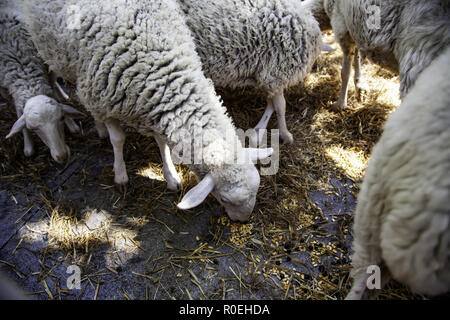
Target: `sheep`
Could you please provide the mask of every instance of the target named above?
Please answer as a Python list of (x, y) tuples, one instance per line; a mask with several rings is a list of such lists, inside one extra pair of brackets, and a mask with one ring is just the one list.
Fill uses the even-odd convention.
[(18, 118), (6, 138), (9, 138), (22, 130), (24, 138), (24, 154), (29, 157), (35, 152), (34, 147), (29, 130), (34, 131), (49, 148), (53, 159), (59, 163), (63, 163), (69, 156), (70, 150), (64, 141), (64, 131), (61, 122), (65, 115), (67, 116), (65, 120), (71, 131), (77, 130), (76, 124), (68, 116), (78, 117), (84, 115), (68, 105), (58, 103), (53, 97), (53, 91), (48, 81), (45, 67), (43, 61), (37, 56), (37, 52), (25, 28), (19, 7), (6, 0), (0, 0), (0, 87), (2, 87), (2, 95), (13, 100)]
[(324, 0), (307, 0), (302, 3), (304, 7), (311, 11), (315, 17), (321, 24), (321, 28), (326, 29), (331, 26), (344, 54), (341, 73), (342, 85), (338, 100), (332, 105), (335, 110), (344, 110), (347, 104), (347, 92), (352, 60), (355, 67), (355, 85), (358, 96), (367, 89), (367, 85), (360, 74), (360, 54), (378, 64), (398, 73), (400, 77), (400, 96), (401, 100), (406, 95), (418, 76), (450, 43), (450, 3), (445, 0), (432, 0), (428, 1), (414, 0), (399, 0), (395, 1), (379, 0), (364, 0), (346, 1)]
[(260, 143), (265, 129), (273, 112), (277, 113), (280, 136), (285, 143), (293, 143), (293, 136), (289, 131), (285, 120), (286, 102), (283, 93), (285, 89), (302, 81), (310, 71), (323, 46), (320, 30), (318, 24), (309, 11), (303, 9), (298, 1), (290, 0), (225, 0), (219, 1), (179, 0), (180, 5), (186, 16), (187, 23), (193, 34), (198, 52), (201, 58), (206, 76), (210, 77), (217, 86), (233, 88), (250, 86), (267, 93), (267, 107), (261, 119), (254, 129), (259, 133), (251, 139), (251, 143)]
[(370, 295), (365, 291), (368, 278), (367, 268), (375, 264), (383, 270), (379, 283), (385, 283), (391, 277), (409, 286), (413, 292), (429, 295), (436, 295), (450, 291), (450, 111), (450, 84), (447, 71), (450, 64), (450, 46), (434, 62), (422, 72), (400, 106), (387, 121), (381, 138), (374, 148), (357, 201), (353, 230), (354, 234), (351, 275), (355, 282), (346, 299), (359, 299)]
[(246, 160), (255, 160), (270, 156), (274, 149), (244, 149), (232, 121), (214, 90), (213, 84), (203, 73), (191, 34), (175, 0), (128, 0), (110, 2), (106, 0), (93, 1), (87, 0), (25, 0), (26, 21), (32, 38), (41, 56), (57, 76), (76, 85), (78, 98), (96, 121), (105, 123), (114, 151), (114, 164), (115, 182), (122, 185), (128, 181), (123, 155), (125, 136), (118, 121), (122, 121), (145, 136), (157, 136), (165, 147), (174, 150), (181, 150), (186, 164), (196, 175), (200, 182), (184, 195), (177, 208), (188, 210), (200, 204), (212, 192), (232, 220), (247, 221), (255, 204), (260, 177), (254, 163)]

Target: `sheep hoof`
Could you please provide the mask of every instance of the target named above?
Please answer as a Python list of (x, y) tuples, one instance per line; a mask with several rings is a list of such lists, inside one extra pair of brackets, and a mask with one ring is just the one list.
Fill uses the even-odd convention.
[(33, 146), (31, 145), (27, 146), (24, 146), (24, 153), (26, 157), (31, 157), (34, 153), (35, 151)]
[(336, 102), (331, 105), (331, 109), (337, 112), (338, 112), (342, 111), (346, 109), (346, 104), (342, 103), (338, 101)]
[(281, 133), (281, 137), (284, 143), (288, 144), (292, 144), (294, 141), (293, 135), (289, 132), (286, 133), (282, 134)]
[(121, 194), (126, 194), (127, 192), (127, 184), (116, 184), (115, 187), (116, 191), (120, 193)]
[(168, 180), (167, 183), (167, 188), (171, 191), (177, 192), (181, 190), (181, 181), (174, 181)]
[(363, 103), (367, 101), (367, 100), (369, 89), (368, 85), (365, 83), (359, 83), (356, 87), (356, 93), (358, 101)]
[(114, 180), (116, 184), (120, 185), (124, 185), (128, 183), (129, 179), (126, 172), (123, 173), (115, 174), (115, 176)]
[(170, 191), (174, 191), (176, 192), (181, 190), (181, 179), (177, 173), (173, 173), (168, 170), (164, 170), (164, 176), (167, 182), (167, 187)]

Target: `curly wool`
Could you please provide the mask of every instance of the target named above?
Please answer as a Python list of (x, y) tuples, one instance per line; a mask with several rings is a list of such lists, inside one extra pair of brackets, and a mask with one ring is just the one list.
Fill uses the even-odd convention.
[(353, 266), (352, 275), (356, 280), (362, 277), (369, 265), (379, 265), (384, 263), (388, 268), (393, 278), (408, 285), (414, 292), (433, 295), (444, 293), (450, 290), (450, 114), (450, 84), (446, 70), (450, 64), (450, 46), (442, 56), (436, 59), (419, 77), (416, 83), (399, 108), (389, 119), (384, 128), (384, 133), (374, 149), (358, 199), (355, 215), (353, 253), (352, 260)]
[(26, 29), (20, 9), (12, 2), (8, 0), (0, 0), (0, 87), (2, 87), (4, 93), (12, 97), (18, 113), (22, 114), (26, 101), (35, 96), (40, 95), (53, 96), (53, 92), (48, 80), (47, 69), (43, 61), (39, 57), (36, 49)]
[(198, 52), (202, 60), (205, 74), (213, 80), (216, 85), (229, 88), (252, 86), (270, 93), (282, 90), (303, 80), (310, 71), (314, 62), (322, 50), (322, 41), (320, 29), (317, 22), (312, 16), (309, 11), (303, 10), (298, 1), (284, 0), (271, 1), (267, 0), (224, 0), (218, 1), (178, 0), (186, 16), (187, 23), (193, 33)]
[[(167, 138), (168, 145), (172, 148), (180, 144), (192, 144), (199, 139), (199, 135), (208, 136), (211, 141), (203, 141), (205, 148), (209, 142), (225, 138), (225, 133), (235, 135), (235, 128), (224, 107), (215, 92), (211, 81), (205, 77), (188, 28), (176, 3), (169, 1), (149, 1), (127, 0), (111, 2), (106, 0), (93, 2), (88, 0), (78, 1), (74, 0), (36, 1), (28, 0), (27, 5), (27, 16), (30, 31), (41, 56), (55, 73), (65, 79), (76, 84), (80, 101), (97, 120), (103, 121), (108, 118), (120, 119), (146, 136), (155, 132)], [(208, 168), (196, 166), (197, 172), (207, 172)], [(208, 164), (220, 167), (220, 163)], [(186, 137), (186, 132), (191, 133), (190, 138)], [(71, 28), (72, 23), (77, 27)]]
[[(350, 45), (354, 43), (363, 55), (369, 58), (374, 62), (395, 71), (400, 73), (400, 97), (404, 97), (413, 85), (418, 76), (450, 43), (450, 3), (446, 0), (432, 0), (428, 1), (416, 0), (361, 0), (347, 1), (325, 0), (308, 0), (304, 2), (305, 7), (310, 9), (318, 19), (324, 20), (324, 13), (327, 14), (336, 37), (341, 44)], [(379, 8), (379, 20), (376, 16), (377, 12), (375, 7)], [(328, 23), (322, 23), (321, 26), (326, 27)], [(380, 26), (375, 26), (378, 19)]]

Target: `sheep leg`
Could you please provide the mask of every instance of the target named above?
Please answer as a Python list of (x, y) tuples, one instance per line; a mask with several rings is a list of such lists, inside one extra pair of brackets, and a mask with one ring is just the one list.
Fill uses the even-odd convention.
[(179, 191), (181, 188), (181, 179), (178, 174), (172, 161), (170, 149), (167, 144), (160, 136), (155, 134), (154, 137), (159, 147), (161, 156), (163, 163), (163, 173), (165, 178), (167, 182), (168, 189), (174, 191)]
[(286, 101), (284, 97), (283, 92), (278, 92), (273, 96), (272, 101), (275, 110), (277, 114), (278, 123), (280, 132), (280, 135), (282, 139), (285, 143), (293, 143), (294, 140), (292, 135), (287, 128), (286, 119), (285, 120), (286, 106)]
[(98, 134), (101, 139), (104, 139), (108, 137), (108, 131), (105, 125), (106, 124), (101, 121), (97, 121), (96, 119), (95, 124), (95, 126)]
[(367, 283), (368, 275), (367, 275), (363, 273), (359, 273), (359, 274), (354, 276), (353, 279), (354, 279), (352, 287), (350, 291), (347, 295), (345, 299), (346, 300), (359, 300), (363, 299), (364, 296), (367, 288)]
[[(380, 289), (384, 287), (391, 279), (392, 277), (387, 267), (383, 264), (380, 268), (381, 268), (381, 274)], [(381, 290), (367, 290), (367, 295), (368, 299), (373, 300), (375, 300), (378, 296)]]
[(128, 183), (128, 178), (126, 170), (126, 167), (123, 156), (123, 147), (125, 140), (125, 135), (122, 129), (118, 120), (114, 119), (108, 119), (104, 122), (108, 131), (111, 143), (113, 147), (114, 153), (114, 161), (115, 183), (122, 185)]
[(32, 140), (31, 135), (28, 129), (24, 128), (22, 131), (24, 139), (24, 153), (26, 157), (29, 157), (33, 155), (35, 151), (34, 146), (34, 144)]
[(368, 86), (365, 80), (362, 75), (361, 70), (361, 55), (359, 50), (356, 50), (356, 53), (354, 59), (354, 70), (355, 68), (354, 80), (355, 88), (358, 100), (363, 101), (368, 91), (369, 91)]
[(354, 253), (351, 258), (352, 260), (352, 270), (350, 274), (353, 279), (353, 283), (352, 287), (345, 300), (356, 300), (367, 299), (368, 295), (367, 281), (370, 275), (367, 272), (367, 268), (371, 265), (376, 265), (376, 263), (370, 263), (375, 261), (371, 259), (371, 255), (370, 250), (365, 244), (358, 241), (359, 240), (354, 240), (353, 244), (354, 248)]
[[(381, 273), (380, 284), (380, 289), (382, 288), (390, 281), (391, 277), (390, 273), (386, 266), (383, 264), (380, 266), (381, 263), (367, 263), (366, 267), (353, 268), (353, 276), (354, 281), (351, 289), (345, 299), (348, 300), (362, 300), (360, 299), (368, 300), (366, 299), (375, 300), (381, 290), (375, 289), (369, 290), (367, 287), (367, 281), (370, 275), (366, 273), (367, 267), (370, 265), (379, 265)], [(357, 271), (354, 270), (357, 269)]]
[(352, 64), (353, 56), (352, 50), (347, 50), (343, 48), (344, 53), (341, 74), (342, 85), (339, 96), (338, 101), (335, 102), (332, 107), (334, 110), (339, 111), (345, 109), (347, 105), (348, 93), (348, 86), (350, 78)]
[(250, 137), (250, 141), (251, 145), (256, 147), (257, 146), (261, 144), (263, 139), (265, 130), (263, 129), (266, 129), (269, 121), (274, 111), (273, 104), (271, 99), (268, 99), (267, 106), (264, 113), (262, 117), (254, 129), (255, 130), (255, 134)]

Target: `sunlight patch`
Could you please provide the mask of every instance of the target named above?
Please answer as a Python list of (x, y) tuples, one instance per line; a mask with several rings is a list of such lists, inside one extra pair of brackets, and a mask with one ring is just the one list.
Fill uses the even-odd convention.
[(107, 265), (114, 267), (125, 264), (131, 258), (137, 255), (140, 248), (140, 243), (136, 240), (137, 232), (119, 224), (113, 222), (113, 218), (109, 213), (104, 210), (92, 209), (87, 208), (82, 213), (83, 218), (79, 219), (73, 215), (60, 212), (58, 207), (52, 209), (49, 217), (34, 223), (27, 223), (20, 233), (21, 241), (43, 248), (83, 250), (87, 252), (91, 250), (93, 245), (99, 245), (108, 244), (109, 248), (106, 253), (105, 258)]
[(333, 145), (325, 150), (327, 155), (336, 163), (337, 167), (343, 169), (348, 176), (353, 179), (358, 179), (363, 177), (366, 166), (367, 160), (364, 155), (365, 154), (361, 151), (358, 152), (350, 149), (345, 149), (341, 146)]
[(137, 172), (138, 175), (154, 180), (161, 181), (165, 181), (165, 180), (162, 173), (162, 169), (157, 166), (150, 164), (148, 165), (150, 166), (143, 168), (139, 169)]

